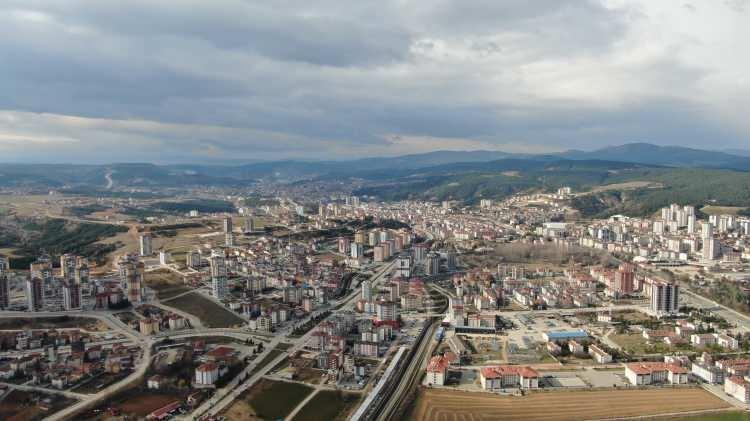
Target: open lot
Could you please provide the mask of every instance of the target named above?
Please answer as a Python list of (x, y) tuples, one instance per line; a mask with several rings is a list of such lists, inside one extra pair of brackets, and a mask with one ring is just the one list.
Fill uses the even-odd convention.
[(608, 338), (621, 347), (627, 352), (631, 354), (643, 354), (648, 346), (648, 342), (641, 334), (635, 333), (625, 333), (623, 334), (612, 334)]
[(361, 395), (354, 393), (344, 393), (340, 391), (323, 390), (313, 397), (294, 417), (292, 421), (316, 421), (320, 420), (335, 421), (345, 421), (361, 399)]
[(52, 329), (75, 328), (84, 329), (90, 331), (103, 331), (108, 330), (108, 326), (104, 323), (96, 319), (81, 317), (60, 316), (56, 317), (41, 317), (35, 318), (13, 317), (6, 317), (0, 318), (0, 330), (44, 329)]
[(158, 299), (163, 300), (171, 298), (183, 293), (192, 290), (185, 285), (181, 276), (167, 269), (163, 269), (145, 273), (145, 280), (148, 287), (153, 289), (156, 291)]
[(225, 328), (243, 324), (244, 320), (225, 308), (217, 304), (209, 298), (203, 297), (199, 292), (193, 292), (165, 302), (163, 304), (177, 309), (193, 315), (199, 318), (206, 327), (215, 328)]
[(507, 362), (506, 339), (500, 336), (490, 336), (470, 335), (466, 337), (465, 342), (468, 342), (472, 350), (475, 351), (471, 356), (473, 362), (478, 363), (487, 363), (491, 361), (496, 362), (503, 363)]
[(409, 419), (439, 421), (496, 419), (511, 420), (523, 420), (542, 419), (554, 421), (566, 421), (620, 417), (646, 416), (728, 408), (727, 403), (699, 388), (681, 388), (675, 389), (620, 390), (568, 392), (538, 392), (523, 396), (506, 397), (483, 393), (469, 393), (435, 389), (423, 389), (419, 394)]
[(628, 384), (624, 377), (624, 370), (598, 370), (590, 369), (567, 371), (545, 371), (541, 374), (545, 377), (541, 380), (546, 387), (591, 387), (604, 388), (616, 386), (619, 387), (624, 387)]
[(130, 396), (128, 399), (116, 405), (123, 413), (140, 417), (144, 417), (155, 410), (163, 407), (176, 400), (181, 400), (180, 396), (164, 394), (154, 393), (150, 391), (147, 393), (141, 393)]
[[(0, 401), (0, 420), (7, 421), (29, 421), (40, 420), (65, 407), (72, 404), (73, 400), (57, 396), (41, 394), (41, 393), (36, 394), (15, 390), (12, 391)], [(42, 399), (49, 399), (48, 404), (40, 405)]]
[(105, 373), (101, 373), (94, 378), (90, 379), (79, 385), (71, 389), (72, 392), (87, 394), (94, 394), (111, 385), (125, 378), (133, 372), (130, 370), (124, 370), (117, 374)]
[[(270, 420), (283, 419), (314, 390), (310, 387), (296, 383), (276, 381), (262, 379), (238, 398), (223, 415), (230, 420)], [(318, 419), (328, 419), (326, 418), (314, 418)]]
[(702, 207), (701, 211), (709, 215), (737, 215), (741, 211), (742, 211), (748, 208), (742, 207), (716, 206), (709, 206)]

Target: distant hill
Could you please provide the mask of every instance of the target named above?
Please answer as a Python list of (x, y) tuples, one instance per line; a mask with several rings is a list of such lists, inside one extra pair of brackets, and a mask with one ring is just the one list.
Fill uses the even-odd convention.
[(750, 157), (750, 149), (726, 149), (722, 151), (724, 152), (733, 155), (745, 157)]
[[(605, 166), (612, 171), (630, 165), (661, 166), (687, 168), (723, 169), (750, 171), (750, 156), (674, 146), (660, 146), (647, 143), (631, 143), (592, 151), (569, 150), (561, 153), (541, 155), (508, 153), (500, 151), (442, 151), (391, 157), (380, 157), (333, 161), (308, 161), (298, 160), (260, 161), (228, 165), (203, 164), (159, 165), (147, 163), (127, 163), (103, 165), (45, 165), (3, 164), (0, 168), (0, 186), (37, 189), (41, 192), (51, 188), (80, 192), (93, 189), (97, 191), (107, 188), (110, 178), (113, 183), (109, 190), (154, 186), (173, 187), (200, 186), (242, 186), (261, 180), (284, 182), (318, 179), (342, 179), (356, 178), (380, 182), (402, 178), (443, 177), (482, 172), (529, 171), (554, 163), (564, 166), (572, 166), (571, 162), (581, 162), (577, 166)], [(555, 171), (547, 167), (546, 176)]]
[(675, 146), (662, 146), (646, 143), (631, 143), (623, 145), (608, 147), (593, 151), (569, 150), (558, 155), (567, 159), (594, 159), (645, 164), (687, 167), (723, 168), (750, 171), (750, 157), (731, 154), (724, 152), (704, 150)]

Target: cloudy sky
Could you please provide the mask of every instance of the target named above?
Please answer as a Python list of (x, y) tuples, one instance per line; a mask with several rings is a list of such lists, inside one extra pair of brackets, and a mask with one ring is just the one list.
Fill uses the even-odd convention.
[(415, 153), (436, 150), (501, 150), (513, 152), (539, 152), (595, 148), (637, 141), (718, 149), (750, 148), (750, 46), (750, 0), (460, 0), (254, 1), (244, 0), (3, 0), (0, 4), (0, 162), (194, 162), (288, 158), (330, 159)]

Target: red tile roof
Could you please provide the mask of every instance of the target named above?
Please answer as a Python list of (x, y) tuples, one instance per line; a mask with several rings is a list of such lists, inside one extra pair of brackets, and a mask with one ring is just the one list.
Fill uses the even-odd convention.
[(499, 378), (504, 375), (518, 375), (525, 378), (539, 377), (539, 373), (529, 367), (523, 366), (518, 366), (500, 365), (502, 366), (484, 367), (481, 370), (481, 375), (489, 379)]
[(426, 370), (428, 373), (437, 372), (442, 373), (446, 371), (449, 364), (447, 360), (443, 357), (437, 356), (431, 359), (428, 364)]
[(686, 368), (676, 364), (659, 362), (638, 362), (634, 363), (626, 364), (626, 367), (638, 375), (646, 375), (658, 371), (669, 371), (676, 374), (686, 374), (689, 372)]

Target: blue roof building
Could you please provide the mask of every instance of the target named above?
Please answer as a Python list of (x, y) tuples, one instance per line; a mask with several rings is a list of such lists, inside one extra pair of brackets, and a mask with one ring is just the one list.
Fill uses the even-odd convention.
[(544, 332), (543, 335), (544, 340), (548, 342), (559, 342), (571, 340), (576, 340), (587, 339), (589, 336), (587, 332), (583, 330), (564, 330), (562, 331), (552, 331)]

